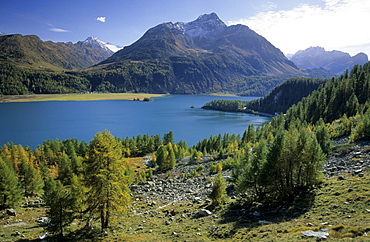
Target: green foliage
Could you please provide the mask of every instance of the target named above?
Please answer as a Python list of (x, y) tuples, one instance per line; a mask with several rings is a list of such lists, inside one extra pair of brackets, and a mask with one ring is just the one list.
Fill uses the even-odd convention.
[(63, 73), (52, 72), (33, 70), (22, 69), (14, 66), (8, 63), (4, 63), (0, 62), (0, 95), (12, 95), (35, 94), (46, 94), (69, 93), (87, 92), (90, 91), (90, 84), (88, 80), (84, 78), (78, 77)]
[(0, 155), (0, 208), (7, 208), (15, 206), (19, 204), (22, 198), (22, 192), (18, 184), (18, 181), (16, 177), (16, 174), (13, 168), (10, 163), (11, 162), (6, 162)]
[(207, 103), (201, 108), (207, 109), (211, 109), (225, 111), (237, 112), (243, 110), (245, 106), (245, 103), (241, 101), (237, 100), (214, 100), (212, 101)]
[(362, 66), (356, 65), (351, 71), (350, 76), (346, 73), (339, 77), (333, 78), (322, 88), (313, 92), (299, 103), (291, 107), (287, 112), (287, 119), (292, 120), (297, 119), (311, 123), (316, 123), (321, 117), (325, 123), (330, 123), (341, 118), (345, 113), (347, 117), (350, 117), (367, 110), (369, 97), (370, 97), (370, 63), (367, 63)]
[(171, 170), (175, 167), (176, 163), (176, 159), (175, 154), (172, 143), (168, 143), (167, 145), (163, 145), (159, 147), (156, 153), (156, 162), (159, 167), (159, 169), (163, 171), (167, 171)]
[(356, 128), (354, 129), (353, 130), (351, 134), (350, 139), (351, 142), (359, 140), (369, 140), (370, 138), (370, 108), (365, 114), (361, 115), (360, 119), (357, 124)]
[(130, 180), (126, 172), (127, 168), (122, 158), (122, 144), (116, 139), (105, 129), (102, 133), (98, 132), (90, 143), (87, 151), (85, 163), (85, 185), (89, 188), (86, 199), (88, 210), (92, 216), (98, 216), (101, 221), (101, 229), (104, 230), (108, 228), (110, 224), (112, 216), (115, 211), (121, 212), (125, 210), (130, 199), (128, 187)]
[(324, 79), (306, 78), (291, 78), (281, 84), (277, 86), (267, 95), (262, 98), (246, 102), (245, 107), (252, 110), (264, 113), (272, 114), (279, 113), (283, 113), (294, 104), (298, 103), (302, 98), (307, 96), (315, 90), (317, 90), (320, 86), (325, 84), (328, 80)]
[(42, 189), (44, 185), (44, 182), (41, 175), (32, 163), (27, 162), (23, 160), (22, 161), (20, 171), (21, 183), (24, 190), (25, 195), (28, 196), (36, 196), (41, 194), (42, 193)]
[(70, 193), (70, 190), (62, 184), (59, 180), (55, 181), (51, 178), (49, 178), (48, 183), (48, 188), (46, 192), (46, 206), (48, 206), (47, 215), (50, 220), (48, 225), (47, 230), (58, 235), (61, 238), (63, 238), (65, 229), (68, 226), (73, 222), (74, 218), (73, 204), (73, 200)]
[(218, 172), (218, 173), (215, 178), (213, 183), (212, 190), (210, 197), (212, 201), (212, 204), (217, 205), (215, 206), (220, 205), (226, 202), (227, 201), (226, 188), (226, 183), (223, 177), (221, 172)]

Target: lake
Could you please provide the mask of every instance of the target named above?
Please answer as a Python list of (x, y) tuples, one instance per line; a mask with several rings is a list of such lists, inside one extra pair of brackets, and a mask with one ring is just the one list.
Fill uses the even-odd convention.
[(185, 140), (190, 146), (194, 145), (199, 141), (212, 135), (231, 133), (242, 134), (249, 124), (261, 125), (270, 118), (244, 113), (232, 113), (200, 109), (204, 104), (215, 99), (240, 100), (251, 100), (257, 97), (225, 97), (202, 95), (167, 95), (163, 97), (153, 98), (153, 102), (144, 102), (121, 100), (87, 101), (56, 101), (13, 103), (0, 103), (0, 146), (11, 141), (15, 144), (27, 145), (34, 149), (45, 140), (66, 139), (75, 138), (89, 142), (97, 132), (107, 129), (115, 136), (123, 138), (135, 136), (139, 134), (160, 135), (173, 131), (176, 141)]

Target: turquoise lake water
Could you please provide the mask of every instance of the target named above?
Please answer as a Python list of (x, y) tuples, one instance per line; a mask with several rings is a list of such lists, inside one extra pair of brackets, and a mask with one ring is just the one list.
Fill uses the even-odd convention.
[(45, 140), (66, 139), (75, 138), (89, 142), (97, 132), (107, 129), (115, 136), (123, 138), (130, 137), (140, 134), (159, 135), (173, 131), (176, 141), (185, 140), (190, 146), (194, 145), (199, 141), (212, 135), (231, 133), (242, 134), (249, 124), (259, 125), (269, 120), (269, 118), (248, 114), (223, 112), (200, 109), (204, 104), (215, 99), (240, 100), (251, 100), (257, 97), (222, 97), (202, 95), (170, 95), (158, 98), (154, 98), (152, 102), (144, 102), (120, 100), (90, 101), (36, 102), (20, 103), (0, 103), (0, 146), (11, 141), (15, 144), (27, 145), (34, 149)]

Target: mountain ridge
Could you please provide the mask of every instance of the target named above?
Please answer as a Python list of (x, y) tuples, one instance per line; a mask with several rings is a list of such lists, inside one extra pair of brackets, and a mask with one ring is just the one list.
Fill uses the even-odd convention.
[[(226, 26), (215, 13), (201, 15), (195, 20), (187, 23), (181, 22), (166, 22), (155, 26), (147, 30), (142, 37), (130, 45), (125, 47), (97, 65), (82, 71), (78, 74), (87, 77), (94, 83), (92, 87), (99, 87), (104, 86), (103, 90), (110, 92), (119, 92), (123, 91), (162, 93), (193, 94), (217, 92), (230, 92), (245, 95), (264, 95), (275, 86), (290, 77), (301, 76), (312, 76), (314, 72), (308, 72), (298, 67), (284, 56), (282, 52), (263, 37), (244, 25), (238, 25)], [(323, 70), (317, 70), (317, 74), (327, 78), (332, 77)], [(108, 74), (101, 78), (102, 70)]]
[(310, 47), (304, 50), (297, 51), (294, 55), (291, 56), (290, 60), (294, 62), (298, 66), (305, 69), (322, 68), (333, 73), (337, 75), (341, 75), (346, 69), (351, 70), (354, 65), (362, 65), (368, 62), (368, 56), (361, 52), (353, 56), (348, 53), (337, 50), (327, 51), (322, 47), (316, 46), (318, 47)]
[(42, 41), (37, 35), (28, 35), (13, 34), (0, 36), (0, 61), (9, 62), (18, 66), (34, 69), (68, 70), (72, 70), (76, 69), (85, 68), (98, 63), (112, 55), (114, 52), (103, 46), (95, 39), (95, 43), (92, 41), (80, 41), (76, 43), (68, 42), (66, 43), (62, 42)]

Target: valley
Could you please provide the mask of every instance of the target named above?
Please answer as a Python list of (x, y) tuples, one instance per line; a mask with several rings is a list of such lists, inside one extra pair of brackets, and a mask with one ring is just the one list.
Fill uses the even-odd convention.
[[(0, 240), (5, 241), (155, 241), (312, 241), (317, 240), (338, 241), (369, 241), (370, 232), (370, 63), (366, 54), (360, 53), (352, 58), (348, 53), (337, 51), (328, 52), (319, 46), (297, 52), (290, 61), (280, 49), (244, 24), (227, 25), (213, 12), (188, 22), (164, 22), (148, 29), (139, 39), (124, 48), (90, 37), (77, 43), (44, 41), (35, 35), (0, 34)], [(52, 27), (49, 31), (65, 34), (70, 30)], [(103, 24), (110, 19), (102, 16), (95, 19)]]

